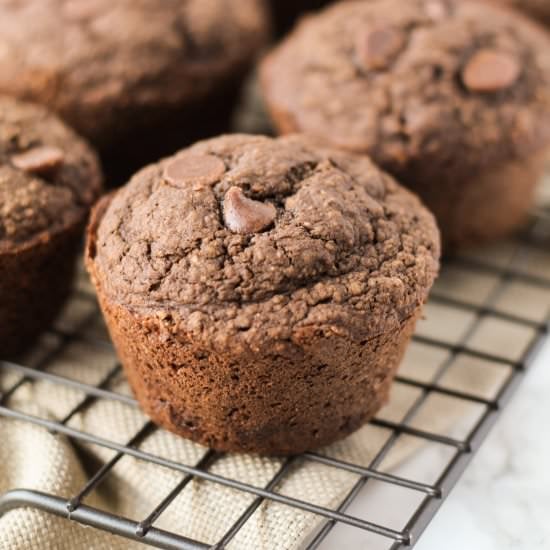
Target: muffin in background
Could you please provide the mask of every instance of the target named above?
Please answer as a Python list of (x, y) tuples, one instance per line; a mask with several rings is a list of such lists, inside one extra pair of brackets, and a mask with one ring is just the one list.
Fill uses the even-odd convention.
[(150, 161), (175, 150), (190, 142), (225, 128), (242, 78), (269, 37), (269, 9), (263, 0), (20, 0), (16, 2), (0, 2), (0, 92), (43, 104), (58, 114), (100, 150), (109, 173), (113, 172), (118, 180)]
[(550, 134), (550, 39), (546, 32), (517, 12), (486, 2), (463, 0), (372, 0), (341, 2), (303, 21), (291, 35), (264, 60), (261, 72), (263, 96), (279, 133), (305, 132), (343, 149), (368, 154), (402, 183), (418, 193), (430, 209), (436, 214), (447, 250), (501, 237), (521, 226), (527, 215), (548, 155)]
[(201, 142), (137, 173), (126, 186), (101, 201), (94, 211), (88, 234), (86, 260), (114, 345), (141, 407), (156, 423), (176, 433), (219, 450), (281, 455), (296, 453), (326, 445), (354, 431), (375, 414), (385, 402), (397, 368), (438, 270), (439, 236), (435, 221), (417, 198), (376, 167), (367, 157), (326, 149), (301, 136), (274, 138), (233, 134)]
[(88, 145), (56, 117), (46, 111), (43, 107), (0, 96), (0, 359), (5, 359), (30, 347), (38, 335), (51, 324), (70, 292), (76, 258), (90, 207), (100, 194), (102, 176), (97, 158)]

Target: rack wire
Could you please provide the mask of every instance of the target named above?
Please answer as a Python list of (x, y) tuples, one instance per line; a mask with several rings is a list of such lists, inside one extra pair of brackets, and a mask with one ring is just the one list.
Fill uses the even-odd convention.
[[(76, 323), (69, 319), (50, 331), (54, 342), (40, 357), (28, 363), (0, 361), (0, 377), (15, 376), (15, 380), (0, 395), (0, 415), (2, 423), (16, 420), (35, 425), (67, 438), (77, 446), (89, 444), (113, 451), (113, 455), (90, 474), (87, 482), (75, 494), (62, 496), (24, 489), (15, 489), (0, 497), (0, 516), (16, 508), (33, 508), (159, 548), (176, 549), (222, 549), (227, 547), (264, 502), (274, 502), (315, 516), (319, 520), (304, 545), (309, 550), (323, 547), (336, 526), (344, 525), (375, 534), (393, 550), (413, 546), (457, 481), (506, 405), (538, 353), (548, 331), (548, 309), (550, 285), (550, 210), (538, 209), (527, 231), (516, 239), (500, 246), (498, 255), (492, 250), (457, 257), (445, 265), (441, 283), (436, 286), (427, 308), (427, 322), (421, 323), (412, 345), (444, 358), (425, 361), (429, 376), (417, 376), (404, 366), (395, 383), (416, 392), (404, 415), (398, 420), (379, 416), (370, 423), (390, 433), (368, 465), (345, 461), (321, 450), (283, 460), (263, 487), (217, 473), (212, 467), (223, 456), (209, 449), (193, 466), (143, 449), (141, 445), (159, 429), (147, 420), (128, 441), (122, 442), (73, 427), (70, 422), (76, 415), (105, 401), (113, 401), (132, 407), (138, 406), (131, 394), (113, 389), (122, 369), (116, 362), (93, 384), (50, 370), (51, 361), (75, 341), (83, 341), (98, 353), (111, 347), (108, 340), (86, 329), (101, 324), (101, 316), (90, 288), (84, 285), (76, 291), (74, 299), (88, 304), (90, 312)], [(180, 494), (197, 478), (251, 495), (251, 500), (216, 542), (196, 540), (156, 526), (158, 520)], [(87, 498), (111, 475), (114, 469), (126, 456), (181, 473), (181, 480), (142, 517), (123, 517), (86, 503)], [(356, 475), (356, 480), (334, 508), (319, 505), (306, 499), (282, 493), (277, 489), (297, 464), (304, 468), (319, 464)], [(401, 528), (348, 512), (350, 506), (373, 482), (417, 493), (420, 499)], [(447, 448), (449, 458), (436, 473), (434, 482), (429, 483), (384, 469), (383, 462), (405, 436)], [(79, 391), (82, 395), (61, 418), (53, 419), (35, 415), (10, 405), (13, 398), (26, 386), (42, 381)], [(424, 407), (434, 397), (476, 405), (479, 415), (460, 437), (427, 429), (418, 420)], [(465, 358), (481, 364), (501, 367), (505, 374), (491, 395), (480, 395), (475, 389), (453, 384), (453, 373)], [(489, 329), (496, 335), (503, 331), (498, 350), (485, 345), (485, 335)], [(508, 354), (504, 340), (524, 341), (523, 349)], [(440, 322), (429, 321), (438, 312), (449, 322), (443, 335)], [(530, 299), (536, 313), (525, 306)]]

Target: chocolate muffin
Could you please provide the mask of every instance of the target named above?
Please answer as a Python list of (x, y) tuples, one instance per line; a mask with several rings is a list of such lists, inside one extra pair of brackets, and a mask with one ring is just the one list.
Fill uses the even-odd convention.
[(127, 185), (95, 208), (88, 236), (87, 262), (115, 347), (142, 408), (158, 424), (185, 437), (223, 451), (248, 451), (266, 454), (292, 454), (328, 444), (360, 427), (386, 400), (397, 367), (438, 269), (439, 243), (435, 220), (416, 198), (364, 157), (325, 149), (299, 136), (275, 139), (261, 136), (232, 135), (201, 142), (137, 173)]
[(41, 103), (58, 113), (80, 133), (91, 140), (106, 156), (108, 167), (141, 166), (167, 149), (174, 151), (184, 144), (225, 124), (240, 81), (259, 49), (269, 37), (268, 8), (262, 0), (36, 0), (19, 0), (15, 2), (0, 2), (0, 92)]
[(334, 146), (371, 155), (376, 162), (417, 193), (437, 216), (448, 249), (504, 236), (524, 221), (546, 159), (550, 140), (550, 41), (547, 34), (532, 22), (506, 8), (467, 0), (371, 0), (342, 2), (304, 21), (264, 62), (261, 71), (263, 93), (279, 133), (302, 132), (322, 138)]
[(0, 359), (5, 359), (30, 346), (35, 338), (52, 322), (70, 291), (75, 261), (89, 209), (100, 193), (101, 177), (99, 165), (95, 155), (86, 143), (44, 108), (5, 97), (0, 97)]

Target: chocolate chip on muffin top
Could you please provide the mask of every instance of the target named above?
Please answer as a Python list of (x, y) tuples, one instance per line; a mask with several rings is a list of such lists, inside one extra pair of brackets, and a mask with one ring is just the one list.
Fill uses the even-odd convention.
[(272, 224), (277, 217), (277, 211), (274, 205), (270, 203), (265, 203), (245, 197), (243, 191), (238, 187), (231, 187), (224, 196), (224, 221), (226, 226), (234, 232), (247, 234), (259, 232)]
[(0, 97), (0, 250), (12, 248), (40, 236), (45, 231), (53, 233), (84, 218), (87, 211), (99, 194), (101, 185), (100, 169), (96, 158), (87, 145), (60, 121), (41, 107), (6, 97)]
[(465, 65), (462, 72), (462, 80), (467, 89), (473, 92), (483, 92), (492, 93), (511, 88), (521, 75), (521, 66), (517, 58), (513, 55), (506, 52), (490, 49), (480, 49), (473, 55), (472, 55)]
[(16, 167), (29, 174), (45, 175), (52, 174), (64, 163), (64, 154), (62, 150), (56, 147), (44, 146), (36, 146), (24, 152), (17, 154), (11, 156), (11, 163)]
[[(324, 149), (299, 136), (276, 139), (238, 135), (207, 140), (138, 173), (111, 201), (98, 225), (93, 254), (94, 269), (107, 296), (118, 303), (134, 308), (165, 308), (170, 312), (186, 310), (186, 323), (211, 317), (203, 330), (216, 330), (216, 319), (235, 318), (234, 330), (239, 324), (272, 323), (281, 331), (316, 315), (358, 315), (378, 307), (389, 310), (379, 324), (404, 320), (423, 300), (437, 269), (438, 237), (433, 219), (414, 196), (399, 186), (366, 158)], [(381, 327), (360, 327), (364, 333)]]

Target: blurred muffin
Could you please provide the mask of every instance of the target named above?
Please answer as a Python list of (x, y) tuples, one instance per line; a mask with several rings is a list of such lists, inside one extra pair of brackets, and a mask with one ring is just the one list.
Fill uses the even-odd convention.
[(325, 149), (300, 136), (275, 139), (258, 136), (232, 135), (201, 142), (137, 173), (127, 185), (96, 207), (88, 235), (87, 262), (115, 346), (131, 385), (143, 409), (157, 423), (181, 435), (220, 450), (258, 452), (264, 454), (292, 454), (325, 445), (352, 432), (373, 416), (386, 400), (396, 370), (438, 269), (439, 237), (433, 217), (414, 196), (373, 165), (367, 157)]
[(118, 164), (143, 165), (146, 161), (225, 124), (240, 80), (269, 36), (268, 9), (262, 0), (41, 0), (0, 1), (0, 92), (41, 103), (57, 113), (66, 121)]
[(305, 132), (347, 150), (370, 154), (375, 161), (416, 192), (435, 213), (442, 230), (445, 244), (450, 248), (472, 244), (506, 235), (524, 221), (545, 162), (550, 141), (550, 43), (547, 33), (517, 13), (491, 4), (466, 0), (373, 0), (342, 2), (306, 20), (264, 61), (261, 72), (263, 92), (274, 123), (280, 133)]
[(101, 177), (99, 165), (95, 155), (83, 140), (42, 107), (0, 96), (0, 359), (8, 357), (31, 346), (34, 340), (52, 321), (59, 311), (70, 291), (75, 261), (89, 209), (100, 193)]

